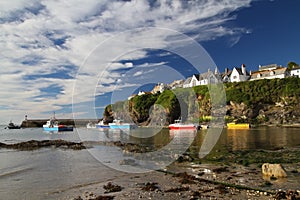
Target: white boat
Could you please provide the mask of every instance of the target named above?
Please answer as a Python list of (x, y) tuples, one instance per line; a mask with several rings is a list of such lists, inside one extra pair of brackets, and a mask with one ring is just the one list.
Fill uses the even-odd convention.
[(112, 129), (133, 129), (137, 127), (137, 125), (130, 123), (124, 123), (124, 121), (119, 119), (115, 119), (117, 120), (113, 120), (113, 123), (109, 123), (109, 127)]
[(73, 131), (73, 126), (62, 125), (57, 122), (59, 121), (54, 118), (52, 118), (46, 122), (47, 123), (43, 125), (43, 129), (46, 131), (56, 131), (54, 132), (61, 131)]
[(169, 125), (169, 129), (172, 130), (196, 130), (197, 128), (197, 126), (193, 124), (186, 124), (182, 123), (182, 120), (180, 119), (176, 120), (175, 119), (174, 123)]
[(96, 125), (92, 122), (88, 122), (90, 123), (87, 123), (86, 127), (89, 128), (96, 128)]
[(95, 125), (97, 129), (98, 128), (110, 128), (110, 126), (106, 124), (105, 125), (102, 119), (100, 122)]

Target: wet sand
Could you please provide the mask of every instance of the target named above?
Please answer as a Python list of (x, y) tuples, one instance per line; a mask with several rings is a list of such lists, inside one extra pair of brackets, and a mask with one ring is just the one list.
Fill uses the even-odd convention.
[[(288, 171), (295, 168), (295, 164), (288, 164), (283, 166), (287, 169), (289, 178), (285, 179), (272, 180), (262, 177), (261, 169), (257, 166), (252, 166), (230, 165), (232, 166), (205, 164), (179, 163), (175, 163), (163, 171), (153, 171), (148, 173), (136, 174), (125, 174), (114, 179), (88, 185), (79, 186), (63, 192), (50, 195), (56, 199), (73, 199), (71, 200), (103, 199), (167, 199), (165, 200), (178, 199), (188, 200), (195, 199), (260, 199), (264, 200), (271, 199), (282, 199), (284, 194), (285, 198), (295, 199), (300, 199), (300, 172), (296, 173), (292, 173)], [(108, 186), (113, 186), (120, 190), (107, 190)], [(300, 170), (300, 163), (296, 165)], [(293, 177), (296, 181), (289, 181)]]

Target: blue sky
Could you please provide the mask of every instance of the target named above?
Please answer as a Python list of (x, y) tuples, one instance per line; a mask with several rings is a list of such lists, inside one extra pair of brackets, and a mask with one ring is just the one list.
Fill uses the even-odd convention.
[(273, 1), (255, 1), (251, 3), (251, 6), (232, 13), (232, 15), (236, 15), (236, 19), (231, 21), (229, 24), (234, 27), (236, 26), (246, 28), (250, 33), (243, 34), (237, 43), (232, 46), (228, 45), (228, 39), (220, 38), (215, 40), (202, 43), (205, 48), (210, 54), (216, 63), (220, 68), (236, 66), (240, 66), (241, 63), (245, 63), (249, 69), (256, 70), (259, 64), (264, 65), (274, 63), (285, 66), (290, 61), (300, 62), (300, 55), (298, 49), (300, 42), (299, 34), (300, 28), (297, 15), (300, 4), (300, 1), (294, 0), (277, 0)]
[(300, 0), (212, 0), (208, 1), (136, 0), (129, 1), (113, 0), (15, 0), (13, 1), (0, 1), (0, 58), (1, 62), (0, 75), (0, 124), (6, 123), (10, 120), (20, 122), (26, 114), (30, 118), (49, 118), (55, 110), (57, 117), (93, 118), (101, 116), (103, 107), (109, 103), (125, 98), (134, 92), (158, 82), (170, 82), (177, 79), (184, 79), (194, 73), (207, 71), (209, 67), (213, 70), (217, 65), (221, 72), (226, 67), (232, 68), (245, 63), (249, 70), (255, 71), (259, 65), (275, 63), (285, 65), (290, 61), (300, 62), (298, 46), (300, 25), (297, 16)]

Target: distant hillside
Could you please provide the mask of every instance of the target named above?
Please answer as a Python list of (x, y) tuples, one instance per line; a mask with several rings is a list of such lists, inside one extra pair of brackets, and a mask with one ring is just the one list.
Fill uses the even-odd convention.
[[(226, 95), (226, 121), (231, 121), (235, 120), (243, 122), (249, 122), (253, 124), (281, 124), (300, 123), (300, 78), (289, 77), (291, 78), (280, 79), (262, 80), (234, 83), (228, 83), (224, 84)], [(107, 106), (104, 113), (104, 118), (108, 121), (112, 121), (112, 115), (125, 119), (131, 118), (135, 122), (142, 125), (147, 125), (153, 120), (158, 122), (160, 118), (166, 117), (166, 124), (171, 123), (176, 119), (180, 117), (187, 118), (191, 121), (196, 122), (201, 122), (209, 120), (211, 113), (212, 104), (209, 91), (207, 86), (197, 86), (193, 88), (178, 88), (174, 90), (166, 90), (160, 94), (147, 94), (135, 97), (129, 100), (118, 102), (112, 105)], [(150, 121), (149, 114), (150, 112), (155, 113)]]

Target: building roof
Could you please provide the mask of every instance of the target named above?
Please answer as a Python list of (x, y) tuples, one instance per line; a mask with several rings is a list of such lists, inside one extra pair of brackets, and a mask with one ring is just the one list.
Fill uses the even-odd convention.
[(268, 70), (272, 70), (278, 68), (277, 64), (268, 64), (270, 65), (261, 66), (260, 64), (259, 69), (259, 71)]
[(295, 70), (299, 70), (300, 68), (300, 66), (293, 66), (293, 68), (289, 70), (291, 71)]
[[(271, 70), (266, 70), (253, 72), (251, 75), (251, 78), (262, 78), (274, 76), (280, 75), (286, 73), (287, 69), (288, 68), (280, 67), (279, 68)], [(260, 77), (257, 76), (261, 75), (260, 76)]]
[(184, 82), (183, 84), (185, 85), (190, 83), (192, 78), (193, 77), (188, 77)]
[[(242, 73), (242, 69), (240, 68), (235, 67), (235, 68), (239, 74), (240, 75), (245, 75)], [(249, 76), (250, 76), (250, 75), (246, 69), (246, 75)]]

